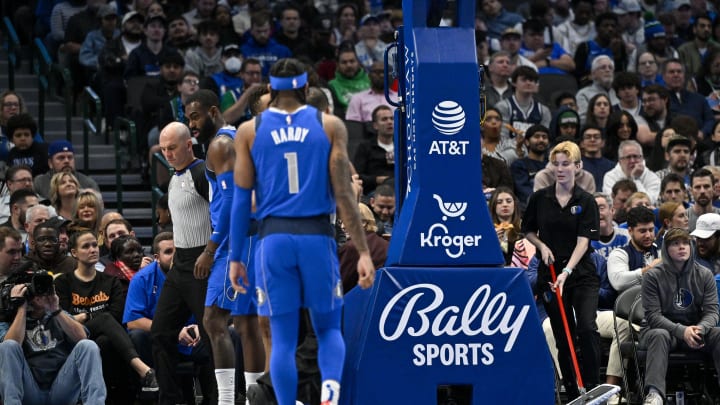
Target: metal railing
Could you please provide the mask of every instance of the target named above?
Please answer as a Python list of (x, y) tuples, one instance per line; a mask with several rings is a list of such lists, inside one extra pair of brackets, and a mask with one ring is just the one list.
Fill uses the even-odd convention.
[(8, 87), (11, 91), (15, 89), (15, 72), (20, 62), (20, 55), (21, 45), (16, 31), (9, 17), (4, 17), (2, 28), (3, 36), (7, 44), (8, 75)]
[(159, 199), (165, 194), (162, 190), (157, 182), (157, 177), (159, 166), (163, 166), (170, 176), (174, 175), (174, 170), (159, 151), (153, 154), (151, 161), (151, 170), (150, 174), (151, 178), (151, 188), (152, 192), (151, 194), (152, 214), (151, 218), (152, 220), (153, 238), (157, 233), (158, 228), (156, 208)]
[[(122, 214), (123, 212), (123, 199), (122, 195), (123, 191), (122, 175), (123, 171), (123, 158), (135, 156), (137, 148), (136, 145), (136, 127), (134, 121), (126, 119), (122, 117), (116, 117), (114, 124), (114, 138), (115, 160), (116, 189), (117, 197), (117, 211)], [(127, 138), (125, 143), (121, 138), (122, 133)], [(129, 148), (125, 150), (124, 146)]]
[[(44, 134), (45, 118), (45, 103), (48, 97), (53, 97), (64, 103), (65, 109), (65, 115), (66, 139), (72, 143), (72, 125), (73, 95), (73, 82), (69, 70), (56, 63), (53, 62), (48, 52), (41, 39), (35, 38), (33, 44), (33, 73), (37, 75), (38, 79), (38, 104), (39, 102), (37, 122), (40, 134)], [(54, 90), (58, 90), (61, 94), (56, 94)]]
[(83, 169), (85, 174), (89, 174), (89, 135), (98, 136), (102, 130), (102, 105), (100, 97), (93, 91), (91, 87), (86, 86), (83, 91), (82, 95), (83, 105)]

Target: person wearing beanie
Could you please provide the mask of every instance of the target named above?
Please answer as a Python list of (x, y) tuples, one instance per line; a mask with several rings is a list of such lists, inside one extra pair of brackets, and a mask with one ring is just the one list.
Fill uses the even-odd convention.
[(630, 62), (627, 70), (633, 72), (637, 70), (638, 62), (638, 57), (644, 53), (649, 52), (653, 54), (658, 65), (661, 66), (666, 60), (679, 57), (678, 51), (671, 45), (665, 29), (662, 23), (656, 20), (650, 20), (646, 22), (644, 29), (645, 37), (645, 43), (637, 47), (635, 51), (630, 54)]
[(567, 107), (563, 107), (556, 111), (550, 126), (549, 139), (550, 144), (553, 145), (557, 143), (557, 139), (561, 137), (572, 139), (577, 137), (580, 125), (580, 117), (577, 111)]

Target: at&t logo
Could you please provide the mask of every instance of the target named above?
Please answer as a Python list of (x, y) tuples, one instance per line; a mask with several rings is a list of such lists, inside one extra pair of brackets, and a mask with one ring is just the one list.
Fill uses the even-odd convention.
[[(434, 127), (437, 131), (444, 135), (453, 136), (460, 132), (464, 126), (466, 118), (463, 108), (456, 101), (446, 100), (437, 104), (433, 111), (431, 120)], [(429, 155), (466, 155), (469, 141), (465, 140), (458, 141), (454, 140), (434, 140), (431, 144)]]
[(465, 122), (465, 114), (463, 108), (457, 103), (450, 100), (446, 100), (437, 104), (434, 109), (432, 115), (432, 123), (436, 130), (445, 135), (451, 136), (460, 132), (464, 126)]

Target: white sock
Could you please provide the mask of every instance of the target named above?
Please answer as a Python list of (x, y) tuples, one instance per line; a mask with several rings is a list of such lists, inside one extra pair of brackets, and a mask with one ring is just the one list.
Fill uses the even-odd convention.
[(247, 393), (247, 391), (251, 385), (256, 384), (257, 384), (257, 380), (265, 373), (262, 372), (244, 372), (245, 383), (246, 391)]
[(322, 382), (321, 391), (321, 405), (338, 405), (340, 389), (340, 385), (338, 381), (334, 380), (326, 380)]
[(234, 382), (235, 374), (235, 368), (228, 368), (226, 369), (215, 369), (215, 373), (218, 389), (218, 405), (234, 405), (235, 381)]

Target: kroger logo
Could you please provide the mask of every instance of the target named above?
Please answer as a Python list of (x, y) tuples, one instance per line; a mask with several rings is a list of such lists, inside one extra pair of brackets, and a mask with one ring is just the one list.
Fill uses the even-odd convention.
[(434, 128), (442, 134), (450, 136), (454, 135), (460, 132), (464, 126), (466, 117), (463, 108), (457, 103), (450, 100), (446, 100), (437, 104), (434, 109), (432, 115), (432, 121)]
[(438, 202), (439, 208), (443, 215), (442, 218), (443, 221), (447, 221), (448, 217), (454, 218), (459, 217), (461, 221), (465, 221), (465, 216), (463, 215), (467, 208), (467, 202), (461, 202), (448, 203), (444, 202), (440, 196), (436, 194), (433, 194), (433, 198)]
[[(478, 247), (483, 236), (478, 234), (474, 235), (454, 235), (444, 223), (439, 222), (430, 225), (427, 232), (420, 232), (420, 248), (428, 247), (431, 248), (438, 247), (443, 248), (447, 256), (455, 260), (465, 254), (466, 247)], [(448, 203), (443, 200), (441, 196), (433, 193), (433, 198), (437, 201), (441, 214), (441, 221), (446, 222), (450, 218), (457, 218), (461, 221), (465, 220), (464, 214), (468, 207), (467, 202), (452, 202)]]

